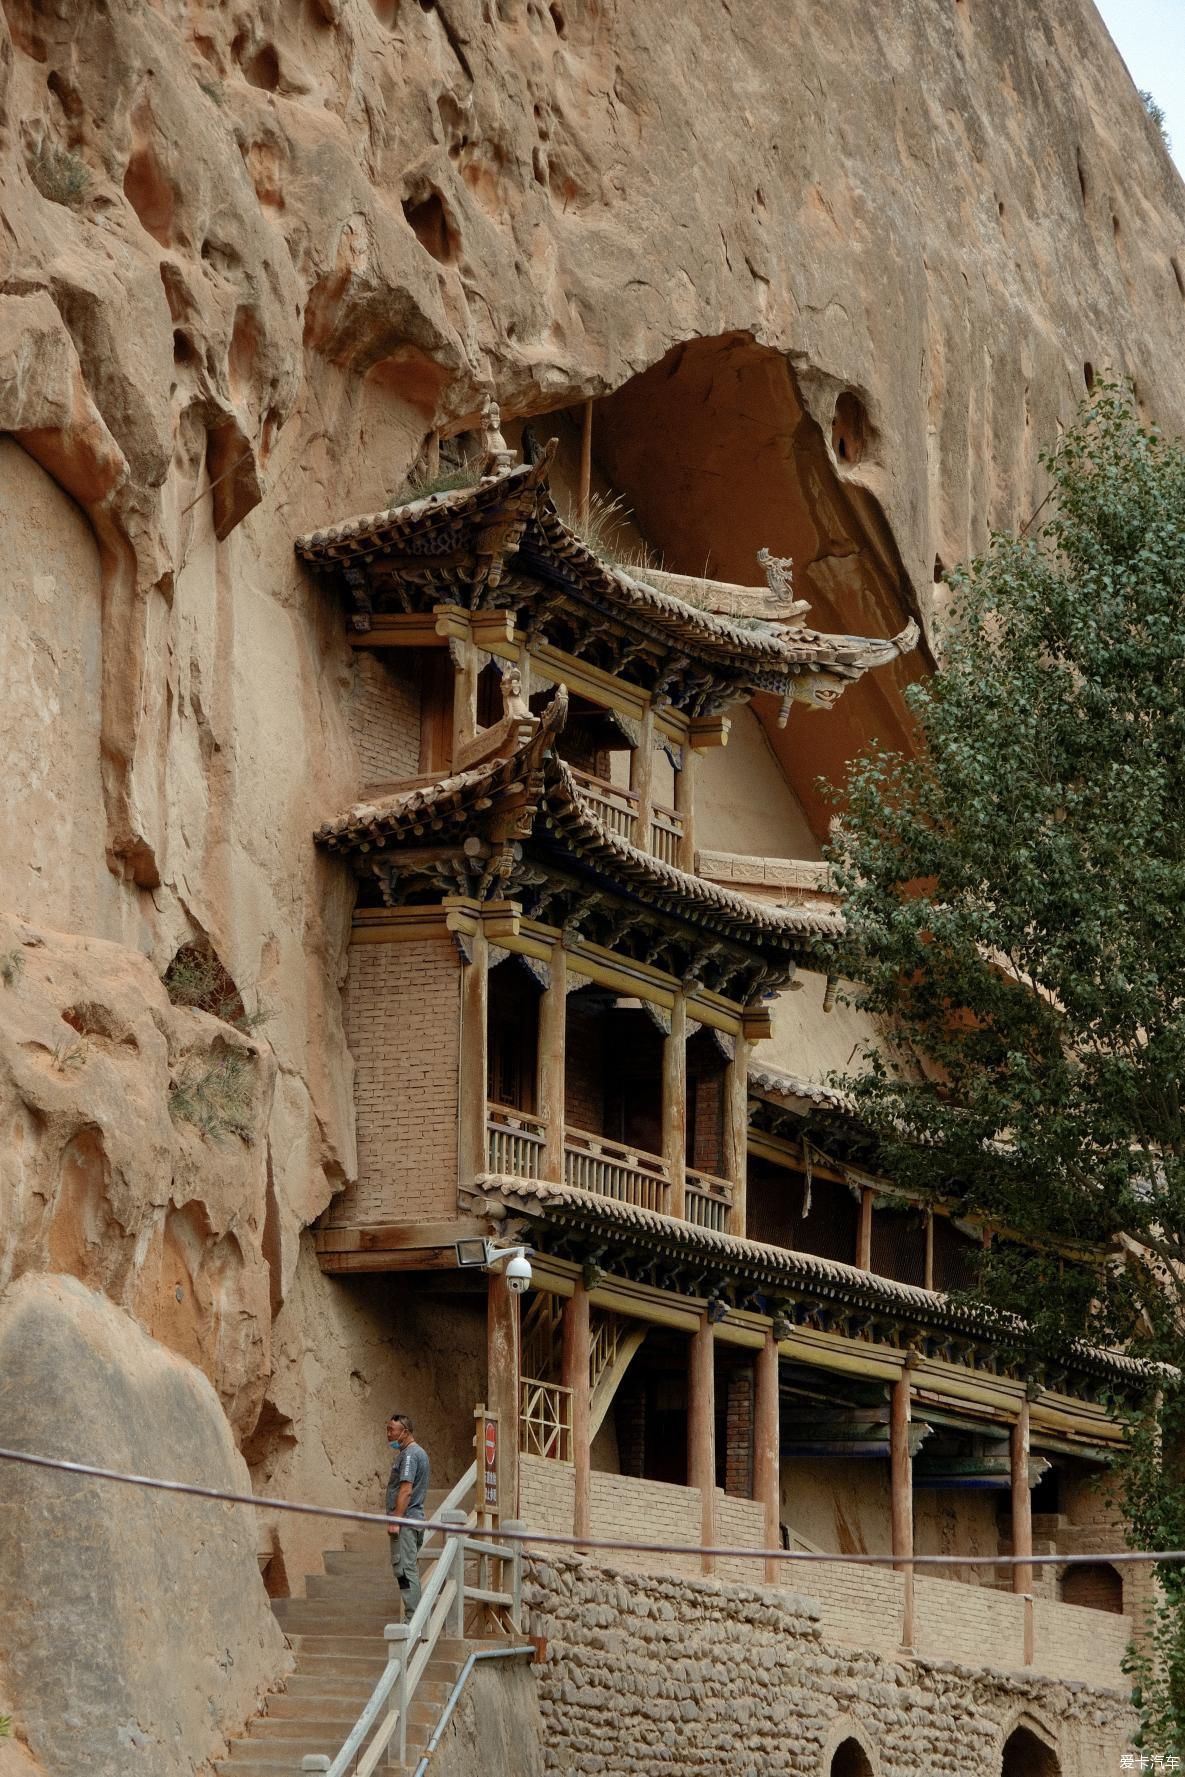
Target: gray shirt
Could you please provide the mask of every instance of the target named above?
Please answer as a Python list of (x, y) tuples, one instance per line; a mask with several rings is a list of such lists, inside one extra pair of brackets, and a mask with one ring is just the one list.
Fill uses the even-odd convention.
[(405, 1517), (425, 1518), (424, 1506), (430, 1478), (430, 1464), (427, 1452), (415, 1442), (396, 1452), (387, 1487), (385, 1510), (394, 1513), (400, 1484), (411, 1481), (411, 1493)]

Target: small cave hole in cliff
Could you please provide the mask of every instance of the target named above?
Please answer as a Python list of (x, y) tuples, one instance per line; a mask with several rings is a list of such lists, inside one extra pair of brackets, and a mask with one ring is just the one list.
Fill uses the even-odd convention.
[(1088, 201), (1088, 180), (1081, 150), (1079, 149), (1076, 156), (1077, 173), (1084, 210)]
[(934, 560), (933, 569), (933, 582), (936, 584), (941, 584), (945, 581), (946, 568), (940, 555), (936, 555)]
[(379, 23), (387, 28), (392, 28), (398, 19), (400, 0), (370, 0), (372, 10)]
[(566, 22), (561, 8), (554, 3), (549, 6), (549, 11), (555, 30), (560, 37), (564, 37), (566, 33)]
[(236, 983), (208, 944), (192, 942), (179, 948), (161, 979), (173, 1005), (203, 1011), (242, 1030), (249, 1029), (252, 1021), (246, 1011)]
[(123, 184), (124, 193), (142, 226), (161, 246), (172, 245), (175, 199), (172, 184), (159, 162), (150, 144), (142, 143), (131, 155), (125, 173)]
[(1179, 260), (1174, 256), (1170, 261), (1179, 293), (1185, 300), (1185, 273)]
[(1090, 360), (1086, 360), (1083, 365), (1083, 376), (1085, 388), (1088, 392), (1093, 390), (1095, 378), (1094, 368)]
[(249, 83), (262, 90), (275, 92), (280, 82), (280, 67), (277, 53), (273, 45), (265, 44), (254, 54), (244, 67), (244, 72)]
[(433, 190), (420, 201), (404, 200), (402, 207), (405, 216), (420, 243), (439, 263), (451, 264), (456, 255), (456, 240), (441, 195)]
[(868, 432), (866, 411), (859, 397), (850, 391), (845, 391), (837, 398), (832, 423), (832, 445), (837, 459), (850, 465), (858, 464), (865, 454)]
[(173, 332), (173, 354), (174, 362), (179, 365), (185, 365), (194, 361), (196, 356), (195, 350), (192, 343), (184, 331), (178, 329)]

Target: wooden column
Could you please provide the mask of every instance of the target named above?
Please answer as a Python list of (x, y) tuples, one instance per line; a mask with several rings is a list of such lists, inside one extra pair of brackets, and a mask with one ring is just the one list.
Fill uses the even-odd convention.
[(543, 1178), (561, 1184), (564, 1178), (564, 1143), (567, 955), (561, 943), (553, 944), (549, 970), (549, 982), (540, 999), (538, 1035), (538, 1114), (546, 1122), (546, 1138), (542, 1156)]
[(679, 867), (689, 873), (695, 873), (695, 835), (694, 822), (695, 776), (698, 756), (689, 744), (684, 743), (682, 750), (682, 767), (675, 775), (674, 805), (682, 824), (682, 834), (679, 842), (678, 855)]
[(479, 929), (469, 941), (471, 959), (461, 965), (461, 999), (458, 1140), (458, 1182), (461, 1189), (472, 1189), (477, 1174), (487, 1169), (486, 1131), (488, 1076), (488, 949), (484, 933)]
[(576, 1281), (573, 1293), (564, 1305), (562, 1329), (562, 1382), (571, 1392), (572, 1432), (572, 1453), (574, 1481), (573, 1535), (588, 1536), (590, 1529), (590, 1311), (588, 1291), (581, 1280)]
[(504, 1264), (488, 1273), (487, 1320), (487, 1405), (499, 1414), (499, 1515), (502, 1520), (519, 1517), (519, 1418), (521, 1350), (519, 1310), (522, 1298), (508, 1290)]
[(1022, 1558), (1012, 1569), (1012, 1591), (1017, 1594), (1031, 1593), (1033, 1583), (1033, 1568), (1028, 1564), (1032, 1555), (1032, 1521), (1029, 1479), (1030, 1429), (1030, 1407), (1027, 1399), (1022, 1402), (1018, 1419), (1011, 1429), (1011, 1490), (1013, 1555)]
[(873, 1200), (872, 1189), (865, 1187), (861, 1194), (857, 1242), (856, 1267), (866, 1270), (871, 1270), (871, 1243)]
[(583, 403), (579, 473), (578, 511), (581, 522), (586, 522), (589, 514), (591, 494), (592, 438), (592, 402), (590, 398)]
[(477, 729), (477, 697), (480, 666), (478, 650), (471, 640), (450, 642), (450, 652), (454, 667), (452, 734), (452, 760), (456, 758), (458, 749), (475, 736)]
[(650, 852), (652, 848), (651, 829), (653, 800), (654, 738), (654, 714), (652, 706), (648, 705), (641, 720), (639, 742), (631, 754), (630, 787), (636, 796), (637, 821), (634, 842), (643, 851)]
[(892, 1552), (894, 1570), (903, 1573), (902, 1646), (912, 1647), (914, 1640), (914, 1572), (912, 1561), (914, 1550), (912, 1463), (910, 1450), (911, 1388), (909, 1374), (907, 1370), (891, 1387), (890, 1438)]
[(671, 1182), (669, 1213), (680, 1220), (685, 1219), (686, 1209), (685, 1174), (686, 1170), (686, 999), (682, 993), (677, 993), (671, 1015), (671, 1032), (664, 1038), (662, 1064), (662, 1103), (663, 1157), (668, 1166)]
[(725, 1071), (724, 1120), (724, 1175), (732, 1186), (733, 1201), (729, 1219), (729, 1232), (744, 1239), (746, 1231), (747, 1144), (748, 1120), (748, 1040), (739, 1032), (735, 1039), (735, 1051)]
[[(767, 1550), (779, 1547), (780, 1501), (780, 1429), (779, 1362), (777, 1342), (771, 1329), (766, 1334), (765, 1343), (757, 1353), (755, 1362), (754, 1441), (754, 1498), (763, 1508), (763, 1541)], [(781, 1563), (768, 1558), (764, 1566), (766, 1583), (776, 1583)]]
[[(713, 1329), (705, 1314), (690, 1341), (688, 1380), (688, 1481), (690, 1486), (699, 1488), (701, 1496), (701, 1544), (712, 1545), (715, 1540), (715, 1374)], [(703, 1572), (708, 1575), (714, 1571), (715, 1563), (712, 1556), (703, 1556)]]

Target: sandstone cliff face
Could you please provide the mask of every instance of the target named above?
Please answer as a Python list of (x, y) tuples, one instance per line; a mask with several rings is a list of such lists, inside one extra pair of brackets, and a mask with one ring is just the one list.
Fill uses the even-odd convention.
[[(73, 1272), (204, 1368), (267, 1483), (347, 1498), (373, 1486), (375, 1453), (324, 1435), (302, 1450), (299, 1428), (399, 1377), (399, 1358), (375, 1331), (365, 1376), (347, 1346), (378, 1305), (339, 1299), (301, 1253), (301, 1233), (354, 1169), (350, 1066), (339, 1023), (350, 888), (309, 837), (359, 786), (345, 714), (352, 670), (335, 601), (297, 570), (292, 534), (387, 500), (433, 429), (471, 425), (491, 394), (512, 418), (620, 389), (688, 340), (730, 338), (726, 354), (687, 354), (688, 401), (708, 402), (703, 440), (679, 467), (682, 509), (697, 508), (696, 464), (796, 464), (794, 488), (821, 539), (813, 591), (863, 597), (844, 564), (875, 558), (898, 598), (929, 615), (936, 557), (948, 565), (1033, 509), (1043, 490), (1036, 458), (1081, 395), (1087, 366), (1130, 371), (1151, 414), (1185, 427), (1185, 194), (1089, 0), (913, 0), (885, 9), (847, 0), (632, 6), (609, 0), (181, 0), (79, 7), (57, 0), (0, 2), (0, 440), (0, 544), (9, 582), (0, 625), (0, 739), (8, 765), (0, 858), (0, 902), (18, 918), (0, 945), (25, 961), (0, 994), (0, 1102), (5, 1116), (3, 1282), (27, 1269)], [(236, 1044), (234, 1033), (171, 1009), (157, 982), (179, 944), (210, 942), (248, 1005), (271, 1013), (251, 1047), (257, 1087), (249, 1134), (216, 1144), (169, 1117), (169, 1084), (184, 1053)], [(658, 513), (671, 427), (647, 430), (649, 382), (606, 404), (606, 448)], [(781, 371), (758, 414), (736, 363), (748, 341)], [(792, 553), (805, 529), (761, 495), (759, 540)]]

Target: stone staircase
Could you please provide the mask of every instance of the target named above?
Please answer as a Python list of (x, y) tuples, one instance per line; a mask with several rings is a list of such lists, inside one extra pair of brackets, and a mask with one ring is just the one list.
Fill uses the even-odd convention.
[[(284, 1689), (268, 1696), (262, 1713), (251, 1721), (244, 1736), (231, 1742), (227, 1757), (213, 1768), (222, 1777), (299, 1777), (305, 1754), (335, 1756), (359, 1716), (386, 1664), (385, 1625), (402, 1620), (399, 1592), (390, 1567), (387, 1535), (379, 1529), (361, 1527), (346, 1534), (344, 1548), (324, 1554), (324, 1574), (308, 1576), (305, 1597), (274, 1600), (273, 1610), (292, 1647), (296, 1663)], [(382, 1763), (380, 1769), (413, 1772), (469, 1654), (485, 1646), (505, 1645), (504, 1641), (440, 1639), (409, 1712), (406, 1765)], [(430, 1517), (444, 1495), (429, 1495), (426, 1509)], [(425, 1583), (435, 1564), (428, 1558), (420, 1567)]]

